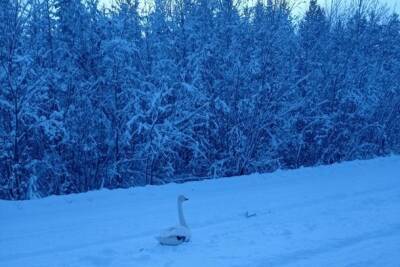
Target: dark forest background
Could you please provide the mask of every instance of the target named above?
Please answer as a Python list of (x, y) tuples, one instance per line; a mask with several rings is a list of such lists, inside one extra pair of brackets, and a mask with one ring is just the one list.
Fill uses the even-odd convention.
[(117, 188), (216, 177), (223, 177), (333, 163), (348, 160), (371, 158), (400, 152), (400, 18), (367, 0), (358, 0), (346, 8), (334, 5), (326, 11), (313, 0), (303, 17), (294, 17), (292, 7), (284, 0), (259, 1), (250, 5), (250, 1), (216, 0), (157, 0), (147, 9), (134, 0), (119, 0), (110, 8), (101, 8), (97, 0), (1, 0), (0, 5), (0, 199), (26, 199), (106, 188)]

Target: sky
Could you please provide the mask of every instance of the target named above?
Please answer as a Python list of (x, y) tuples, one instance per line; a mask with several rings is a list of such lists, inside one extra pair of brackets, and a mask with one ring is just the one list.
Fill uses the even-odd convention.
[[(400, 13), (400, 1), (398, 0), (375, 0), (378, 1), (380, 3), (387, 5), (390, 11), (396, 11), (396, 12)], [(302, 13), (307, 8), (309, 0), (294, 0), (296, 1), (305, 3), (299, 5), (298, 10), (296, 13)], [(106, 5), (111, 5), (109, 4), (113, 2), (113, 0), (100, 0), (100, 3), (102, 3)], [(350, 3), (355, 0), (340, 0), (345, 4), (350, 4)], [(318, 3), (322, 5), (325, 5), (325, 2), (328, 0), (318, 0)], [(150, 1), (148, 0), (138, 0), (141, 2), (146, 1)]]
[[(372, 1), (376, 1), (376, 3), (386, 6), (390, 12), (394, 11), (398, 13), (400, 13), (400, 0), (369, 0)], [(297, 11), (295, 9), (295, 13), (300, 14), (304, 13), (308, 6), (309, 0), (293, 0), (296, 1), (303, 1), (303, 5), (299, 5), (299, 7)], [(347, 6), (352, 4), (350, 3), (353, 3), (359, 0), (335, 0), (337, 1), (341, 1), (342, 5), (343, 6)], [(328, 3), (332, 1), (330, 0), (317, 0), (318, 4), (322, 5), (324, 7), (328, 6), (327, 2)]]
[(400, 12), (400, 4), (399, 0), (384, 0), (383, 3), (386, 3), (389, 7), (393, 8), (398, 12)]

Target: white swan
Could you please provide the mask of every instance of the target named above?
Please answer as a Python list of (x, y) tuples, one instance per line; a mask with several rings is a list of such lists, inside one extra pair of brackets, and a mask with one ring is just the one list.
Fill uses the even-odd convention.
[(177, 201), (178, 207), (179, 225), (172, 227), (168, 228), (157, 237), (156, 238), (160, 243), (162, 245), (171, 245), (169, 246), (179, 245), (190, 240), (191, 236), (190, 230), (187, 225), (185, 219), (183, 215), (182, 204), (183, 202), (188, 200), (189, 199), (182, 195), (180, 195)]

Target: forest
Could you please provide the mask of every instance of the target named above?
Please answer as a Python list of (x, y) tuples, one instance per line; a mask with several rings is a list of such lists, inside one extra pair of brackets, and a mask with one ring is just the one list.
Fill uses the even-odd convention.
[(328, 8), (313, 0), (302, 15), (296, 15), (294, 4), (285, 0), (155, 0), (152, 4), (135, 0), (118, 0), (106, 7), (95, 0), (1, 0), (0, 5), (0, 199), (22, 200), (108, 188), (121, 188), (224, 177), (320, 165), (400, 153), (400, 20), (397, 14), (369, 0), (357, 0), (345, 7), (334, 1)]

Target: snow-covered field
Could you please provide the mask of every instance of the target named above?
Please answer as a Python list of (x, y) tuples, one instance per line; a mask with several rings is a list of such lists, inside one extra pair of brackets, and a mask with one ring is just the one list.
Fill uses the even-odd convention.
[[(75, 195), (50, 197), (45, 199), (22, 202), (0, 201), (0, 267), (22, 266), (32, 267), (105, 266), (125, 267), (160, 266), (255, 266), (300, 266), (333, 267), (400, 266), (400, 156), (366, 161), (358, 161), (315, 168), (307, 168), (291, 171), (280, 171), (270, 174), (254, 175), (216, 180), (110, 191), (106, 190)], [(191, 199), (184, 205), (185, 216), (192, 231), (192, 241), (178, 247), (166, 247), (158, 245), (154, 237), (164, 228), (177, 223), (176, 196), (182, 193)], [(257, 216), (246, 217), (246, 211)]]

